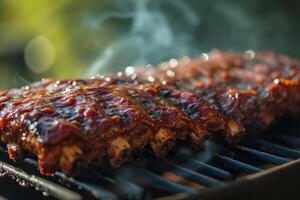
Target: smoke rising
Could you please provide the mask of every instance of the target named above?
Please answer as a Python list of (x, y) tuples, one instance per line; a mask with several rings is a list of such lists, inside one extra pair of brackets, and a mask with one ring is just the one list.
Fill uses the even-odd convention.
[[(110, 18), (130, 18), (131, 22), (127, 32), (120, 38), (116, 40), (106, 48), (100, 56), (92, 65), (89, 75), (93, 75), (104, 72), (120, 70), (124, 68), (124, 64), (136, 66), (137, 65), (145, 65), (150, 63), (158, 63), (170, 57), (179, 57), (185, 55), (190, 55), (193, 50), (191, 43), (190, 30), (199, 24), (200, 18), (194, 10), (183, 1), (158, 1), (140, 0), (136, 1), (126, 1), (130, 4), (124, 7), (118, 4), (119, 12), (113, 12), (104, 14), (99, 22), (103, 23)], [(171, 6), (175, 11), (176, 9), (177, 16), (171, 16), (164, 12), (163, 6)], [(177, 20), (182, 21), (186, 25), (178, 30), (177, 24)]]
[(172, 58), (178, 58), (186, 55), (193, 57), (210, 50), (216, 48), (224, 50), (243, 51), (250, 49), (257, 50), (273, 50), (293, 55), (297, 55), (297, 43), (300, 39), (297, 35), (300, 29), (292, 25), (298, 19), (287, 17), (295, 14), (290, 13), (290, 6), (279, 0), (275, 2), (270, 0), (263, 1), (255, 0), (248, 2), (244, 2), (231, 0), (227, 1), (191, 0), (167, 0), (163, 1), (159, 0), (130, 0), (118, 1), (111, 1), (114, 6), (114, 10), (101, 14), (98, 21), (95, 25), (100, 30), (106, 22), (113, 19), (124, 25), (124, 21), (131, 21), (124, 27), (124, 32), (110, 42), (99, 55), (95, 56), (87, 75), (91, 76), (108, 72), (123, 70), (125, 66), (132, 66), (152, 64), (157, 64)]

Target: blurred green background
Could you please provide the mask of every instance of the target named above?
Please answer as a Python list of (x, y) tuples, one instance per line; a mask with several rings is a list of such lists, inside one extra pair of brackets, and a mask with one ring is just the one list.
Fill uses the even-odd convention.
[(63, 78), (82, 77), (87, 77), (111, 71), (118, 71), (129, 65), (137, 65), (156, 64), (171, 58), (187, 55), (193, 57), (215, 48), (232, 51), (244, 51), (248, 49), (259, 50), (274, 50), (300, 58), (300, 1), (294, 0), (263, 0), (241, 1), (228, 0), (224, 1), (196, 0), (95, 0), (87, 1), (65, 0), (60, 1), (42, 0), (0, 0), (0, 89), (18, 87), (45, 77)]

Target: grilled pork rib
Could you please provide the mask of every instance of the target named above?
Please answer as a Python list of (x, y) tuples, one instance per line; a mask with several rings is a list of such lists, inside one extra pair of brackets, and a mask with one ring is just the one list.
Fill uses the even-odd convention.
[[(265, 52), (257, 53), (250, 51), (243, 54), (231, 53), (225, 53), (218, 51), (213, 51), (209, 55), (205, 54), (202, 58), (193, 60), (183, 59), (176, 62), (172, 60), (168, 63), (164, 64), (159, 68), (146, 69), (140, 68), (135, 71), (137, 77), (142, 81), (149, 79), (179, 88), (184, 91), (190, 91), (194, 93), (198, 96), (205, 99), (218, 110), (242, 123), (244, 125), (248, 125), (255, 122), (263, 126), (267, 126), (275, 119), (287, 112), (299, 112), (300, 108), (300, 61), (289, 57), (271, 52)], [(124, 76), (128, 81), (131, 78)]]
[[(191, 93), (168, 90), (164, 88), (146, 85), (132, 86), (101, 85), (101, 81), (97, 84), (90, 84), (85, 84), (70, 89), (52, 92), (41, 88), (24, 88), (19, 91), (13, 90), (9, 92), (3, 97), (1, 113), (1, 141), (8, 144), (8, 151), (11, 159), (17, 159), (19, 154), (11, 147), (19, 146), (18, 150), (25, 149), (37, 155), (39, 160), (39, 169), (44, 174), (50, 174), (55, 170), (62, 169), (66, 174), (74, 171), (81, 165), (92, 162), (99, 162), (104, 155), (108, 155), (111, 165), (117, 166), (127, 159), (132, 150), (141, 150), (145, 145), (150, 144), (156, 155), (163, 156), (171, 150), (177, 139), (190, 141), (196, 149), (200, 149), (207, 138), (213, 136), (208, 134), (221, 133), (228, 134), (232, 138), (236, 137), (243, 129), (233, 120), (228, 120), (221, 114), (211, 108), (208, 104)], [(232, 129), (229, 123), (234, 123), (239, 130)], [(168, 98), (164, 96), (168, 93)]]
[(82, 165), (94, 162), (100, 162), (103, 156), (107, 155), (111, 164), (117, 166), (127, 159), (132, 151), (139, 150), (149, 143), (156, 155), (162, 156), (168, 153), (173, 147), (177, 139), (188, 141), (196, 148), (200, 150), (205, 139), (213, 139), (221, 136), (229, 141), (239, 137), (244, 130), (243, 126), (256, 123), (266, 126), (276, 118), (288, 112), (300, 112), (300, 66), (298, 61), (287, 57), (268, 52), (254, 54), (250, 52), (243, 54), (223, 53), (216, 51), (201, 58), (193, 60), (183, 59), (179, 61), (174, 60), (157, 68), (138, 68), (121, 73), (88, 79), (56, 81), (46, 80), (32, 84), (23, 88), (0, 92), (0, 131), (1, 141), (7, 144), (8, 152), (12, 159), (19, 159), (23, 149), (33, 153), (38, 157), (40, 171), (44, 174), (50, 174), (56, 170), (62, 170), (66, 173), (70, 173)]

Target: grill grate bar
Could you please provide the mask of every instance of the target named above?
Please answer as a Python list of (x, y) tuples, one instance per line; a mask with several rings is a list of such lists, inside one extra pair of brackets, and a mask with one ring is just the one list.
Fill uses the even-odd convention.
[(273, 164), (284, 164), (290, 161), (288, 159), (277, 156), (260, 151), (255, 149), (251, 149), (251, 148), (238, 145), (236, 147), (239, 151), (246, 152), (262, 160), (269, 162)]
[[(69, 183), (77, 187), (77, 188), (81, 188), (85, 190), (91, 194), (96, 198), (101, 199), (106, 199), (117, 200), (118, 198), (118, 196), (111, 192), (97, 185), (91, 183), (87, 183), (73, 179), (75, 178), (65, 176), (63, 173), (59, 172), (55, 172), (54, 175), (58, 178), (62, 180), (67, 183)], [(25, 158), (24, 161), (26, 163), (34, 167), (37, 167), (37, 162), (34, 160), (29, 158)]]
[(74, 185), (87, 191), (95, 197), (95, 198), (102, 199), (116, 200), (119, 199), (117, 195), (97, 185), (92, 183), (88, 183), (81, 181), (79, 181), (73, 178), (65, 176), (63, 173), (59, 172), (55, 172), (55, 176), (58, 178), (59, 178), (64, 181)]
[(59, 199), (74, 200), (80, 200), (82, 199), (81, 195), (77, 194), (77, 193), (70, 190), (57, 184), (43, 178), (33, 175), (31, 175), (22, 170), (15, 167), (4, 162), (0, 161), (0, 169), (5, 171), (12, 175), (14, 177), (25, 181), (29, 183), (52, 196)]
[(159, 189), (162, 189), (168, 192), (173, 193), (185, 192), (192, 193), (196, 193), (196, 190), (190, 187), (171, 181), (156, 174), (148, 170), (139, 168), (140, 167), (133, 166), (134, 169), (140, 178), (145, 180), (151, 183), (152, 185), (153, 186)]
[(160, 159), (154, 156), (151, 153), (147, 152), (146, 155), (149, 160), (153, 160), (154, 163), (161, 163), (166, 166), (167, 166), (167, 170), (175, 174), (176, 175), (181, 177), (195, 182), (205, 186), (208, 187), (212, 187), (220, 185), (224, 184), (222, 182), (212, 177), (207, 176), (197, 172), (194, 170), (189, 169), (182, 165), (179, 166), (179, 165), (169, 162), (166, 161), (162, 159)]
[(300, 151), (299, 151), (292, 149), (276, 144), (272, 143), (262, 140), (258, 140), (258, 143), (265, 146), (270, 148), (275, 152), (281, 155), (292, 158), (300, 158)]
[(186, 168), (182, 166), (179, 166), (174, 164), (170, 164), (170, 168), (169, 171), (172, 172), (178, 176), (180, 176), (187, 179), (203, 185), (209, 187), (214, 187), (222, 185), (224, 185), (224, 182), (218, 180), (196, 172)]
[(125, 196), (130, 199), (141, 199), (147, 195), (146, 191), (141, 187), (133, 182), (130, 181), (124, 178), (119, 175), (114, 175), (110, 172), (108, 170), (101, 168), (100, 171), (96, 170), (92, 170), (93, 174), (94, 174), (102, 179), (104, 179), (113, 184), (119, 189), (120, 189), (123, 196)]
[(263, 170), (259, 168), (246, 163), (244, 163), (240, 161), (235, 160), (229, 157), (221, 155), (217, 155), (217, 157), (221, 159), (225, 165), (232, 168), (236, 170), (239, 170), (244, 171), (250, 173), (255, 173), (260, 172)]
[(282, 135), (281, 135), (274, 134), (270, 137), (273, 138), (279, 141), (283, 141), (289, 145), (291, 146), (300, 147), (300, 138), (292, 136)]
[(224, 170), (213, 166), (197, 160), (193, 159), (192, 159), (184, 166), (186, 167), (193, 170), (202, 170), (210, 175), (214, 177), (216, 177), (222, 180), (232, 180), (233, 178), (230, 172)]

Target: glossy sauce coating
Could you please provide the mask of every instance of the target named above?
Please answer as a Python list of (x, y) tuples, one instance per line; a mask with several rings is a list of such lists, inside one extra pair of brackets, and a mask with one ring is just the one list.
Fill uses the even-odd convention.
[(45, 174), (49, 174), (56, 170), (62, 170), (66, 173), (70, 173), (91, 162), (100, 162), (103, 156), (107, 155), (112, 165), (117, 166), (127, 159), (133, 150), (139, 150), (149, 143), (156, 155), (164, 155), (173, 148), (176, 139), (187, 141), (200, 150), (207, 137), (213, 139), (221, 136), (229, 142), (240, 136), (246, 126), (255, 123), (265, 126), (269, 124), (277, 118), (289, 112), (299, 112), (300, 108), (300, 66), (297, 60), (269, 52), (257, 53), (251, 51), (242, 54), (226, 53), (215, 51), (194, 60), (184, 58), (178, 61), (173, 59), (157, 68), (151, 67), (126, 70), (125, 73), (111, 74), (105, 77), (97, 77), (89, 79), (65, 80), (60, 81), (44, 80), (19, 89), (0, 92), (0, 131), (1, 141), (8, 144), (8, 152), (12, 159), (18, 158), (22, 149), (32, 152), (38, 157), (40, 171)]

